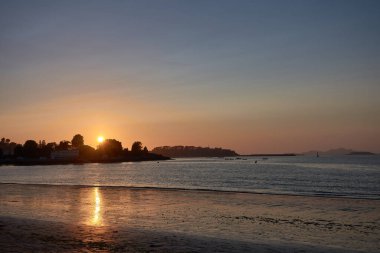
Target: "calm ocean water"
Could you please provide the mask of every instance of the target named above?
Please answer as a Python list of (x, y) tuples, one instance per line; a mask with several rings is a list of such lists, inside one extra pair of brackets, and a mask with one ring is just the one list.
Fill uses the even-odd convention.
[(355, 198), (380, 199), (380, 156), (343, 156), (319, 157), (300, 156), (296, 157), (270, 157), (266, 160), (261, 157), (249, 157), (245, 160), (226, 160), (222, 158), (179, 159), (168, 161), (113, 164), (98, 164), (47, 166), (0, 166), (0, 183), (39, 184), (71, 185), (111, 186), (198, 189), (225, 191), (236, 191), (261, 193), (350, 197)]

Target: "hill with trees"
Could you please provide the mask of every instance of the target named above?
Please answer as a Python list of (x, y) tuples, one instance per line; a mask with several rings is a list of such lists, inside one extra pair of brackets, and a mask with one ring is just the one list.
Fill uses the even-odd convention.
[(229, 149), (217, 148), (204, 147), (186, 146), (163, 146), (161, 147), (155, 147), (152, 151), (152, 153), (160, 154), (161, 155), (171, 157), (219, 157), (238, 156), (238, 154), (234, 151)]

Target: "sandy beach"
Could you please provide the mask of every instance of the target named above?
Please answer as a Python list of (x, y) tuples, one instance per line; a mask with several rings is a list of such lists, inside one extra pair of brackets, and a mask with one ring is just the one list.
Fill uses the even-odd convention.
[(380, 200), (275, 195), (202, 191), (151, 189), (136, 189), (121, 187), (98, 187), (35, 185), (0, 184), (0, 247), (3, 252), (186, 252), (380, 252)]

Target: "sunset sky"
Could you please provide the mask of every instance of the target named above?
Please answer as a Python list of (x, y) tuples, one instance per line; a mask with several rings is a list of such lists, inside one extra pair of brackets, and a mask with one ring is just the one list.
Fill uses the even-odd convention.
[(101, 1), (91, 0), (66, 1), (11, 0), (0, 2), (0, 136), (22, 144), (28, 139), (52, 141), (69, 140), (77, 133), (83, 134), (86, 144), (95, 146), (99, 135), (120, 140), (128, 148), (134, 140), (139, 140), (150, 149), (161, 145), (190, 145), (231, 148), (242, 154), (256, 153), (299, 152), (318, 149), (323, 150), (340, 147), (380, 152), (380, 1), (319, 0), (281, 1), (242, 1), (202, 0)]

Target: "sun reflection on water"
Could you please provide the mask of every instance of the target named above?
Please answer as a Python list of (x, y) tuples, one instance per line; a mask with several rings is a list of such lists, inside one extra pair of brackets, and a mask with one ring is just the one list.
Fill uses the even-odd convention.
[(92, 221), (92, 225), (101, 225), (102, 220), (101, 213), (101, 195), (100, 195), (98, 187), (95, 187), (94, 190), (94, 205)]

